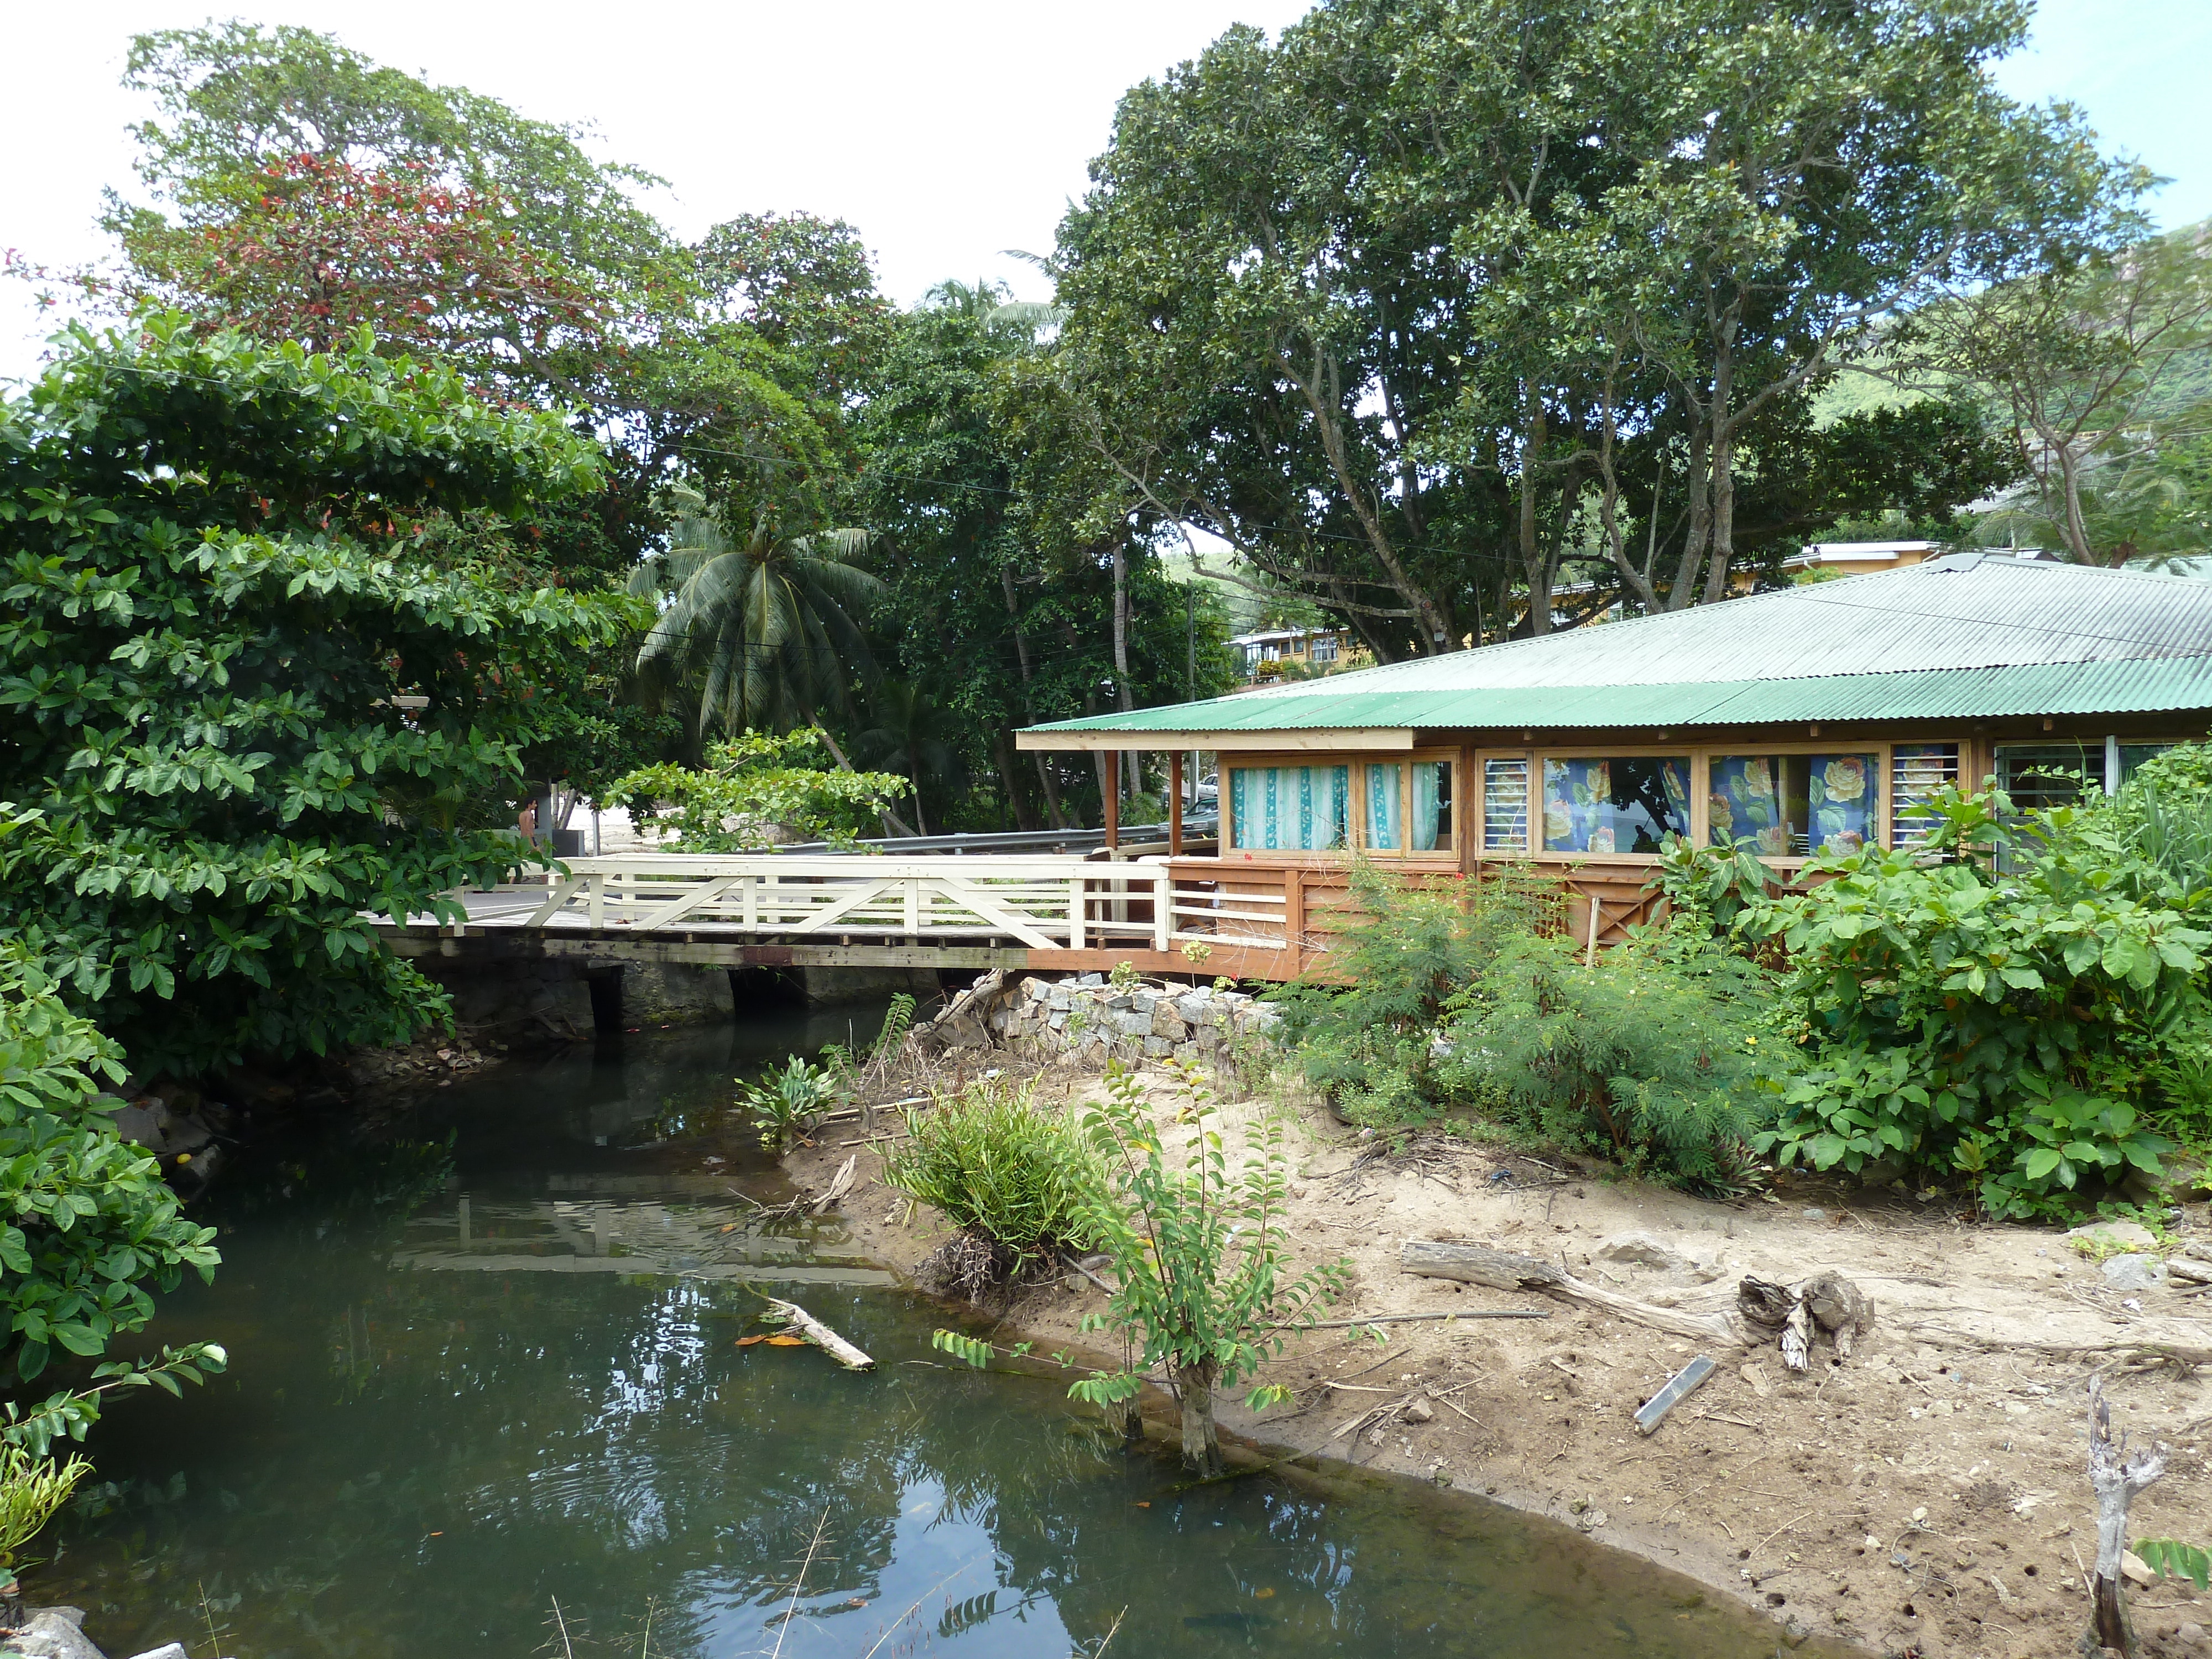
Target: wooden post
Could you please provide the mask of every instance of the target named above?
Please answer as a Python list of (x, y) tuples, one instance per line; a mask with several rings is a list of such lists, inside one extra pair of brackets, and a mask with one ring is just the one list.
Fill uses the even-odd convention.
[(1170, 769), (1170, 779), (1168, 848), (1170, 857), (1179, 857), (1182, 851), (1184, 759), (1182, 750), (1171, 753)]
[(1105, 786), (1103, 793), (1103, 823), (1106, 847), (1109, 851), (1118, 847), (1119, 824), (1120, 753), (1110, 750), (1105, 752)]
[(1304, 871), (1301, 866), (1289, 866), (1285, 872), (1285, 923), (1286, 948), (1289, 953), (1289, 965), (1294, 976), (1303, 969), (1303, 935), (1305, 926)]

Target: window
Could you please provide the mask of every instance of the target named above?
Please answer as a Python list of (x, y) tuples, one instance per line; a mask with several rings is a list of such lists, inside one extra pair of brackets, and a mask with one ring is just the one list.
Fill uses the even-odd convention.
[(2175, 746), (2171, 743), (2130, 744), (2123, 742), (2116, 744), (2118, 761), (2118, 783), (2124, 784), (2144, 763)]
[(1483, 849), (1486, 852), (1516, 854), (1528, 851), (1529, 761), (1524, 757), (1486, 758), (1483, 763)]
[(1891, 844), (1893, 848), (1911, 848), (1925, 840), (1934, 825), (1930, 818), (1908, 811), (1943, 789), (1958, 784), (1960, 771), (1959, 749), (1955, 744), (1898, 746), (1893, 750), (1892, 775)]
[(1690, 825), (1688, 779), (1692, 767), (1688, 756), (1547, 759), (1543, 763), (1543, 850), (1606, 854), (1656, 853), (1666, 833), (1688, 835)]
[(1311, 647), (1311, 657), (1315, 663), (1334, 663), (1339, 658), (1339, 642), (1334, 635), (1325, 635), (1314, 639)]
[(1709, 841), (1718, 847), (1748, 839), (1761, 856), (1784, 857), (1856, 850), (1875, 836), (1879, 808), (1879, 756), (1863, 753), (1713, 756), (1709, 770)]
[(2106, 781), (2106, 744), (2101, 739), (2092, 742), (2064, 742), (1997, 746), (1996, 753), (1997, 787), (2011, 797), (2014, 806), (2022, 812), (2068, 804), (2081, 799), (2084, 793), (2102, 793)]
[(1313, 767), (1234, 768), (1231, 770), (1231, 831), (1232, 846), (1244, 850), (1321, 850), (1340, 848), (1347, 844), (1351, 805), (1350, 767), (1338, 765)]

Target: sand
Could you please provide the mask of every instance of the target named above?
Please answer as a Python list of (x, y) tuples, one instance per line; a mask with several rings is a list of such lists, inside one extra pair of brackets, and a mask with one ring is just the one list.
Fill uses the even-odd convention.
[[(1313, 1451), (1415, 1476), (1564, 1521), (1767, 1610), (1790, 1629), (1895, 1656), (2071, 1655), (2087, 1620), (2084, 1567), (2095, 1547), (2086, 1468), (2086, 1379), (2102, 1366), (2115, 1427), (2172, 1447), (2170, 1471), (2137, 1504), (2132, 1533), (2212, 1542), (2212, 1373), (2116, 1359), (2121, 1345), (2160, 1340), (2212, 1347), (2212, 1297), (2169, 1288), (2120, 1291), (2056, 1229), (1978, 1223), (1948, 1203), (1796, 1182), (1734, 1202), (1708, 1201), (1604, 1171), (1430, 1136), (1397, 1157), (1333, 1121), (1317, 1103), (1261, 1097), (1218, 1109), (1231, 1144), (1265, 1111), (1289, 1120), (1291, 1250), (1297, 1265), (1341, 1259), (1350, 1281), (1331, 1317), (1515, 1307), (1549, 1310), (1548, 1320), (1409, 1323), (1294, 1335), (1256, 1379), (1291, 1388), (1294, 1401), (1258, 1414), (1225, 1409), (1223, 1427), (1260, 1445)], [(1640, 1404), (1694, 1357), (1691, 1342), (1531, 1293), (1502, 1292), (1401, 1273), (1397, 1247), (1406, 1238), (1471, 1241), (1560, 1262), (1591, 1283), (1692, 1313), (1727, 1308), (1744, 1273), (1786, 1282), (1833, 1267), (1874, 1299), (1875, 1326), (1840, 1366), (1824, 1342), (1806, 1376), (1790, 1374), (1778, 1353), (1713, 1352), (1719, 1371), (1645, 1438), (1632, 1421)], [(943, 1220), (879, 1184), (880, 1158), (844, 1127), (787, 1160), (794, 1183), (817, 1192), (857, 1149), (857, 1180), (842, 1211), (858, 1249), (902, 1271), (916, 1268), (948, 1233)], [(1070, 1342), (1107, 1298), (1073, 1274), (1022, 1290), (1000, 1308), (1006, 1341)], [(2130, 1597), (2145, 1654), (2212, 1654), (2212, 1596), (2164, 1580)], [(1692, 1267), (1646, 1267), (1599, 1254), (1605, 1241), (1640, 1232)], [(1419, 1391), (1433, 1419), (1339, 1433), (1362, 1413)], [(1053, 1109), (1097, 1097), (1097, 1079), (1054, 1073), (1041, 1080), (1040, 1101)], [(1150, 1084), (1163, 1122), (1181, 1102), (1164, 1078)], [(2185, 1221), (2194, 1238), (2212, 1238), (2201, 1206)]]

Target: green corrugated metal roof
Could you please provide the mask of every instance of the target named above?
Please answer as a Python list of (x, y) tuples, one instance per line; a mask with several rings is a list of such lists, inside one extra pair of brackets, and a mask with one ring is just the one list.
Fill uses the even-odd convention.
[(1682, 684), (1504, 687), (1431, 690), (1330, 692), (1325, 681), (1304, 683), (1298, 696), (1236, 696), (1029, 727), (1035, 732), (1257, 732), (1346, 728), (1671, 727), (1807, 721), (1891, 720), (2212, 710), (2212, 657), (2201, 655), (1761, 680), (1703, 681)]
[(1231, 697), (1030, 728), (1034, 732), (1261, 732), (1356, 728), (1402, 729), (1665, 727), (1788, 722), (2121, 714), (2212, 709), (2212, 581), (1967, 553), (1899, 570), (1838, 580), (1311, 680), (1285, 683)]

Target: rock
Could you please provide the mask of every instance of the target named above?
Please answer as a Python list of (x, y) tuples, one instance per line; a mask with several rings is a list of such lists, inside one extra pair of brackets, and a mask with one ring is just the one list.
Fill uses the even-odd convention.
[(1114, 1012), (1110, 1017), (1115, 1029), (1123, 1036), (1132, 1037), (1149, 1036), (1152, 1031), (1152, 1022), (1150, 1014), (1139, 1014), (1132, 1010)]
[(97, 1647), (82, 1634), (79, 1627), (84, 1615), (81, 1608), (61, 1607), (32, 1610), (27, 1626), (11, 1639), (15, 1652), (41, 1659), (105, 1659)]
[(1695, 1264), (1650, 1232), (1633, 1231), (1613, 1235), (1600, 1242), (1594, 1253), (1596, 1259), (1612, 1262), (1641, 1266), (1669, 1272), (1687, 1270)]
[(1433, 1407), (1425, 1399), (1415, 1398), (1403, 1408), (1401, 1416), (1402, 1420), (1410, 1424), (1427, 1424), (1434, 1421), (1436, 1414)]
[(209, 1129), (195, 1119), (183, 1118), (176, 1121), (166, 1134), (165, 1155), (198, 1152), (209, 1145), (214, 1138)]
[(2124, 1550), (2121, 1558), (2121, 1570), (2123, 1576), (2140, 1587), (2148, 1587), (2156, 1582), (2159, 1575), (2131, 1551)]
[(1101, 973), (1093, 972), (1077, 976), (1073, 984), (1078, 988), (1094, 988), (1101, 987), (1106, 982), (1104, 977)]
[(1161, 999), (1153, 992), (1140, 990), (1132, 995), (1130, 1005), (1136, 1012), (1149, 1014)]
[(153, 1111), (146, 1107), (128, 1104), (114, 1113), (112, 1119), (118, 1134), (125, 1141), (137, 1145), (157, 1154), (164, 1152), (166, 1144)]
[(1826, 1209), (1816, 1206), (1808, 1206), (1800, 1212), (1801, 1218), (1808, 1222), (1815, 1223), (1826, 1222), (1828, 1218), (1828, 1212)]
[(2212, 1642), (2208, 1642), (2207, 1632), (2203, 1626), (2192, 1620), (2180, 1625), (2173, 1633), (2174, 1643), (2185, 1649), (2212, 1649)]
[(1207, 998), (1201, 994), (1193, 993), (1176, 999), (1174, 1004), (1176, 1010), (1189, 1025), (1196, 1025), (1206, 1020), (1213, 1011)]
[(2144, 1255), (2127, 1254), (2110, 1257), (2102, 1263), (2100, 1270), (2107, 1283), (2114, 1288), (2127, 1291), (2142, 1291), (2163, 1287), (2166, 1279), (2166, 1268), (2156, 1257)]
[(1068, 991), (1063, 988), (1054, 987), (1046, 999), (1048, 1010), (1054, 1013), (1064, 1016), (1073, 1007), (1073, 1000)]
[(2106, 1220), (2085, 1224), (2071, 1230), (2063, 1236), (2070, 1240), (2083, 1240), (2098, 1248), (2107, 1249), (2121, 1249), (2139, 1251), (2154, 1249), (2157, 1243), (2155, 1237), (2148, 1229), (2136, 1222), (2123, 1220)]
[(1158, 1036), (1147, 1036), (1143, 1041), (1143, 1052), (1149, 1058), (1163, 1058), (1171, 1054), (1175, 1044), (1168, 1038)]
[(1173, 1003), (1162, 998), (1156, 1002), (1151, 1012), (1151, 1030), (1153, 1036), (1180, 1041), (1186, 1035), (1186, 1023)]
[(190, 1659), (185, 1648), (179, 1643), (171, 1643), (132, 1656), (132, 1659)]
[(2171, 1276), (2197, 1284), (2212, 1284), (2212, 1262), (2178, 1256), (2168, 1259), (2165, 1265)]

